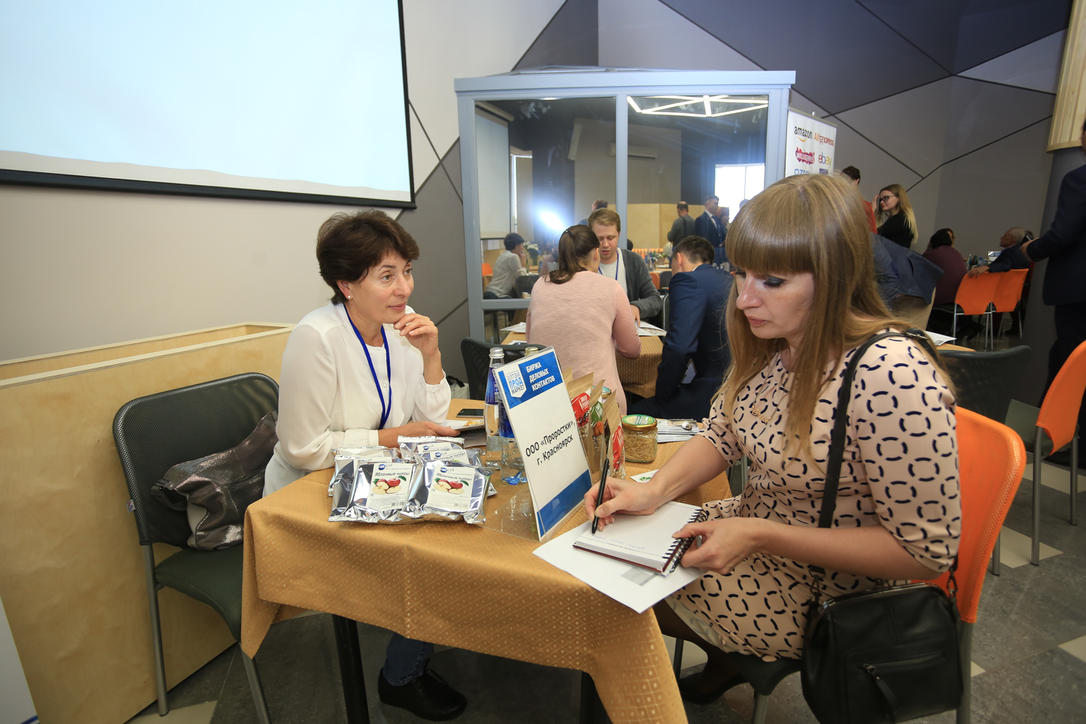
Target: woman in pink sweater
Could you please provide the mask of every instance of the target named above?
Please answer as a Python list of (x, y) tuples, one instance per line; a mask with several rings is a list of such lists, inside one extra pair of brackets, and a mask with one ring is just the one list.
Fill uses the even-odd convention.
[(615, 351), (628, 358), (637, 358), (640, 353), (640, 343), (630, 306), (620, 285), (615, 280), (599, 275), (599, 241), (586, 225), (575, 225), (563, 232), (558, 245), (558, 268), (535, 283), (527, 316), (527, 338), (530, 343), (554, 347), (559, 364), (574, 378), (590, 372), (616, 394), (622, 414), (626, 412), (626, 402), (617, 370)]

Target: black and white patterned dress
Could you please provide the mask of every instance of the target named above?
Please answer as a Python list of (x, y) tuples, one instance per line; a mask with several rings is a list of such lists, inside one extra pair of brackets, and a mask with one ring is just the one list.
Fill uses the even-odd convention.
[[(946, 570), (956, 554), (960, 525), (957, 447), (953, 396), (914, 342), (892, 336), (875, 343), (865, 353), (854, 379), (834, 527), (884, 525), (913, 558), (929, 567)], [(844, 368), (854, 349), (835, 368), (830, 382), (822, 389), (810, 430), (814, 461), (784, 454), (784, 426), (791, 378), (779, 355), (741, 391), (731, 420), (722, 411), (721, 397), (711, 409), (706, 437), (730, 464), (745, 455), (750, 459), (748, 481), (741, 496), (705, 504), (711, 518), (737, 516), (758, 517), (794, 525), (817, 526), (834, 411)], [(762, 656), (766, 659), (800, 656), (810, 591), (807, 565), (785, 558), (756, 552), (726, 574), (706, 573), (667, 600), (690, 625), (724, 650)], [(881, 581), (842, 572), (826, 571), (825, 591), (832, 596), (873, 587)]]

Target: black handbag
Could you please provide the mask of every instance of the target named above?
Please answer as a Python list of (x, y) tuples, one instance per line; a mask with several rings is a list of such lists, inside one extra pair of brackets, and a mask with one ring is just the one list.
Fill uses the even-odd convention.
[[(951, 568), (949, 596), (935, 585), (916, 583), (878, 588), (834, 598), (822, 596), (823, 568), (811, 565), (813, 593), (801, 664), (802, 689), (808, 705), (821, 724), (862, 724), (900, 721), (957, 708), (961, 702), (962, 686), (958, 631), (960, 620), (955, 600), (956, 586), (953, 577), (957, 561)], [(877, 340), (902, 333), (887, 332), (873, 336), (858, 349), (847, 366), (840, 391), (827, 464), (827, 474), (819, 527), (832, 526), (844, 446), (848, 404), (854, 373), (865, 350)], [(904, 335), (931, 346), (924, 333), (911, 330)]]

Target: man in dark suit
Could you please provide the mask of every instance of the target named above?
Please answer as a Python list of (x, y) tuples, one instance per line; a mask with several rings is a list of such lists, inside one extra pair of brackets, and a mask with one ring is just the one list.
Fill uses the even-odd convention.
[[(1054, 308), (1056, 337), (1049, 354), (1048, 385), (1065, 361), (1079, 344), (1086, 340), (1086, 228), (1086, 164), (1064, 175), (1059, 190), (1056, 213), (1051, 226), (1041, 237), (1024, 243), (1021, 248), (1027, 258), (1034, 262), (1050, 258), (1053, 263), (1046, 265), (1043, 286), (1043, 301)], [(1086, 436), (1079, 435), (1079, 464), (1085, 468)], [(1079, 430), (1086, 430), (1086, 404), (1082, 404), (1079, 411)], [(1086, 122), (1084, 122), (1080, 139), (1082, 149), (1086, 152)]]
[(704, 205), (705, 211), (695, 221), (694, 234), (708, 241), (714, 249), (714, 262), (719, 263), (727, 262), (727, 258), (725, 250), (726, 224), (723, 218), (723, 211), (719, 205), (719, 197), (712, 195), (706, 198)]
[(712, 265), (714, 250), (706, 240), (697, 236), (688, 236), (675, 246), (672, 258), (673, 275), (669, 289), (670, 320), (657, 377), (655, 396), (632, 404), (631, 411), (666, 418), (689, 418), (700, 419), (708, 415), (711, 398), (720, 385), (730, 357), (724, 327), (724, 310), (732, 282), (731, 276)]
[(668, 240), (672, 245), (676, 244), (684, 238), (695, 233), (695, 219), (689, 215), (689, 205), (684, 201), (677, 202), (677, 216), (666, 236)]

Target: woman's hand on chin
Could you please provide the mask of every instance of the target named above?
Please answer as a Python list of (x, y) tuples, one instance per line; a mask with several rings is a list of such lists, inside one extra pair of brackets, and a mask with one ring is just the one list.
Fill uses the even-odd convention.
[(394, 328), (426, 357), (428, 357), (438, 351), (438, 330), (430, 318), (416, 313), (410, 313), (404, 315), (393, 324)]

